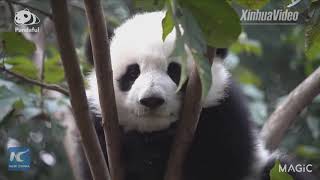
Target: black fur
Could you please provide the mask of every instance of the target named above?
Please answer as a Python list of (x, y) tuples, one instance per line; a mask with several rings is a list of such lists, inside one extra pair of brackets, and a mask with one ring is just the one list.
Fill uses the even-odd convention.
[(120, 90), (123, 91), (129, 91), (131, 88), (135, 80), (139, 77), (140, 73), (140, 69), (138, 64), (132, 64), (128, 66), (127, 67), (126, 72), (122, 75), (120, 79), (118, 79), (118, 85)]
[(178, 85), (180, 81), (181, 68), (180, 64), (179, 64), (175, 62), (171, 62), (168, 66), (167, 72), (171, 79)]
[(227, 92), (229, 96), (222, 100), (220, 105), (204, 109), (201, 114), (195, 140), (189, 154), (186, 165), (186, 179), (190, 180), (203, 179), (212, 179), (239, 180), (249, 174), (249, 166), (252, 164), (254, 144), (253, 139), (250, 129), (249, 115), (244, 102), (245, 101), (239, 93), (241, 91), (233, 84), (231, 84)]
[(222, 59), (224, 59), (228, 54), (228, 49), (226, 48), (217, 48), (216, 52), (216, 56)]

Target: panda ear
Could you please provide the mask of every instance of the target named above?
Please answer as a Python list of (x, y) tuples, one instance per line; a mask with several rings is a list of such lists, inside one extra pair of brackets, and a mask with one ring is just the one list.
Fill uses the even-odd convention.
[(218, 57), (222, 59), (226, 59), (225, 58), (228, 54), (228, 49), (226, 48), (217, 48), (216, 51), (216, 57)]
[(108, 25), (107, 34), (108, 32), (108, 36), (109, 42), (111, 40), (114, 35), (114, 28), (109, 26)]

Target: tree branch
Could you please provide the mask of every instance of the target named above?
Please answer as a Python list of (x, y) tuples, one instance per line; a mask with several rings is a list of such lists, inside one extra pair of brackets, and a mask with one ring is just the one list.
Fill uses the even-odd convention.
[(9, 0), (5, 0), (7, 3), (9, 7), (11, 17), (13, 20), (15, 15), (14, 8), (11, 1)]
[[(190, 74), (186, 90), (184, 97), (188, 97), (189, 98), (184, 98), (184, 102), (182, 108), (181, 115), (181, 121), (178, 126), (176, 134), (168, 162), (165, 176), (164, 180), (181, 180), (185, 178), (182, 175), (182, 169), (185, 158), (188, 151), (193, 141), (194, 135), (196, 131), (202, 107), (201, 102), (201, 84), (197, 69), (195, 65), (194, 65)], [(211, 65), (215, 54), (215, 48), (208, 48), (207, 55)]]
[(104, 132), (105, 136), (108, 155), (109, 166), (112, 180), (123, 180), (125, 175), (123, 163), (121, 157), (121, 133), (120, 128), (118, 122), (118, 117), (115, 98), (114, 93), (113, 81), (113, 77), (111, 65), (109, 45), (108, 37), (105, 20), (103, 13), (102, 7), (99, 0), (84, 0), (86, 13), (89, 26), (90, 38), (91, 40), (94, 63), (97, 80), (100, 104), (101, 109), (102, 113), (102, 119)]
[[(48, 18), (50, 17), (45, 17), (42, 24), (41, 23), (40, 31), (37, 33), (25, 32), (23, 33), (24, 37), (32, 42), (36, 45), (36, 50), (34, 51), (32, 59), (38, 70), (38, 76), (41, 82), (43, 82), (45, 78), (45, 60), (46, 52), (45, 52), (47, 40), (46, 36), (51, 33), (52, 33), (54, 29), (54, 25), (52, 19)], [(42, 87), (40, 90), (40, 97), (41, 97), (40, 101), (40, 105), (41, 109), (43, 109), (44, 101), (43, 102), (44, 92)]]
[(89, 113), (89, 108), (88, 103), (85, 92), (84, 84), (79, 65), (76, 53), (71, 34), (68, 10), (66, 0), (51, 0), (51, 4), (57, 37), (59, 47), (62, 61), (65, 72), (66, 78), (69, 86), (70, 94), (71, 99), (70, 99), (77, 126), (79, 129), (83, 144), (83, 146), (90, 168), (94, 180), (106, 180), (111, 178), (108, 171), (108, 167), (104, 158), (93, 123), (90, 118)]
[(67, 96), (69, 96), (69, 94), (68, 90), (58, 85), (54, 84), (48, 84), (32, 79), (26, 77), (22, 75), (16, 73), (4, 68), (0, 68), (1, 71), (11, 75), (12, 76), (19, 79), (23, 81), (34, 85), (39, 86), (46, 89), (56, 91), (61, 93)]
[(320, 92), (320, 68), (318, 68), (306, 79), (293, 90), (272, 114), (268, 120), (263, 127), (261, 132), (261, 136), (265, 141), (267, 149), (272, 150), (276, 149), (282, 140), (285, 133), (289, 127), (294, 121), (295, 119), (304, 108), (309, 105), (312, 101)]
[(13, 4), (19, 5), (33, 10), (37, 11), (42, 14), (50, 18), (50, 19), (54, 18), (51, 16), (53, 15), (49, 13), (37, 8), (24, 3), (19, 2), (12, 0), (5, 0), (9, 3), (10, 2)]

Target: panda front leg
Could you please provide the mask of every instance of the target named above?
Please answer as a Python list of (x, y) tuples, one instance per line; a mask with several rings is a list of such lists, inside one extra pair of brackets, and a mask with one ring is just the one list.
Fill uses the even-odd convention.
[(185, 179), (191, 180), (202, 179), (215, 179), (238, 180), (244, 179), (249, 174), (254, 155), (254, 140), (251, 125), (249, 119), (249, 114), (244, 103), (244, 100), (239, 90), (234, 83), (231, 83), (227, 90), (227, 97), (220, 101), (218, 105), (205, 108), (202, 111), (194, 141), (187, 158), (185, 165)]

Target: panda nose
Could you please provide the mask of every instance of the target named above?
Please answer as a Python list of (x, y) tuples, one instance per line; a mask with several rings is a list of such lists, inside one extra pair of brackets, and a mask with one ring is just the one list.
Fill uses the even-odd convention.
[(164, 99), (157, 97), (148, 97), (146, 98), (142, 98), (140, 101), (141, 104), (147, 107), (152, 109), (156, 108), (160, 106), (164, 103)]

